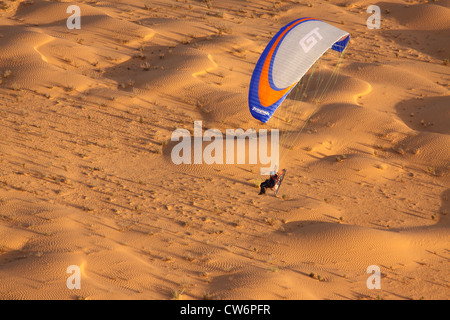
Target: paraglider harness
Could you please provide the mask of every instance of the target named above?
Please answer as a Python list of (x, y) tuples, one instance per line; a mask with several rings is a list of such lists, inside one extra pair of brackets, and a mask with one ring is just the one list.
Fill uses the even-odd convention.
[(279, 180), (280, 176), (278, 172), (277, 172), (272, 176), (270, 177), (269, 181), (269, 185), (270, 189), (274, 191), (274, 188)]
[(275, 192), (275, 187), (279, 181), (280, 175), (277, 171), (276, 173), (270, 176), (270, 178), (261, 183), (260, 187), (261, 187), (260, 195), (261, 194), (265, 194), (265, 189), (268, 188), (273, 191)]
[(277, 172), (269, 177), (271, 178), (269, 179), (268, 179), (262, 183), (261, 184), (261, 190), (259, 194), (265, 194), (265, 189), (268, 188), (273, 191), (275, 196), (277, 196), (278, 191), (286, 173), (286, 169), (284, 169), (280, 172)]

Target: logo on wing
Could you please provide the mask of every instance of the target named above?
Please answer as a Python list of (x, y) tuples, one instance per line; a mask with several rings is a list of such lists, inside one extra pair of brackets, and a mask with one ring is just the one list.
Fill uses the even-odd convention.
[(299, 42), (305, 53), (307, 53), (323, 38), (319, 32), (319, 27), (317, 27), (304, 36)]
[(270, 116), (270, 113), (267, 111), (265, 111), (255, 107), (254, 108), (253, 106), (252, 111), (256, 111), (255, 112), (266, 116)]

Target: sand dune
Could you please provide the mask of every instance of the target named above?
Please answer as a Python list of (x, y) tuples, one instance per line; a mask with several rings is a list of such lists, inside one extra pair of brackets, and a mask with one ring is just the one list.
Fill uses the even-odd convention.
[(448, 16), (450, 13), (448, 6), (443, 3), (438, 2), (436, 3), (430, 3), (407, 5), (389, 2), (382, 2), (377, 5), (388, 10), (388, 14), (394, 18), (401, 26), (410, 29), (428, 30), (447, 29), (450, 25), (448, 21)]
[[(0, 1), (0, 204), (0, 299), (444, 299), (448, 299), (448, 260), (450, 197), (449, 29), (450, 1), (417, 2), (323, 1), (316, 2), (282, 1), (159, 1), (130, 0), (124, 1)], [(305, 90), (294, 91), (266, 125), (254, 119), (248, 109), (248, 89), (254, 66), (269, 40), (284, 24), (304, 16), (316, 17), (351, 33), (352, 39), (337, 70), (338, 56), (326, 55)], [(194, 121), (202, 121), (203, 132), (213, 128), (225, 135), (226, 129), (280, 129), (280, 166), (289, 170), (277, 198), (270, 190), (266, 196), (258, 196), (258, 185), (267, 177), (260, 174), (263, 162), (248, 163), (255, 151), (246, 144), (244, 164), (173, 164), (172, 152), (178, 143), (170, 138), (175, 129), (194, 130)], [(67, 30), (67, 6), (77, 4), (82, 11), (81, 30)], [(380, 5), (382, 17), (381, 29), (367, 29), (368, 5)], [(367, 289), (368, 266), (377, 265), (382, 271), (381, 290)], [(67, 267), (74, 265), (81, 268), (81, 289), (69, 290)], [(322, 92), (323, 80), (336, 72), (333, 83)], [(201, 147), (202, 153), (212, 146), (206, 141)]]

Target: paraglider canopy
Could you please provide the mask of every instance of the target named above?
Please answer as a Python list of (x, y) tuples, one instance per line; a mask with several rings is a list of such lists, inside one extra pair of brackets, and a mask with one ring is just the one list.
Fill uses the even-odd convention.
[(301, 18), (290, 23), (281, 29), (273, 38), (267, 46), (256, 64), (252, 77), (249, 90), (249, 103), (250, 111), (253, 117), (265, 123), (269, 120), (291, 91), (311, 67), (327, 50), (331, 49), (339, 52), (343, 52), (350, 38), (349, 33), (339, 29), (325, 22), (311, 18)]

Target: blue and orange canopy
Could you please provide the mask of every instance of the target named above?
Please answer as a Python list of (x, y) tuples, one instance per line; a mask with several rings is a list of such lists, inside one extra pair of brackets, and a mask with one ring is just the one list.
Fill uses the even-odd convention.
[(347, 45), (350, 37), (348, 33), (322, 21), (311, 18), (301, 18), (290, 23), (281, 29), (273, 38), (267, 46), (256, 64), (252, 77), (249, 90), (249, 103), (250, 111), (254, 118), (266, 123), (303, 76), (320, 57), (330, 48), (341, 53)]

